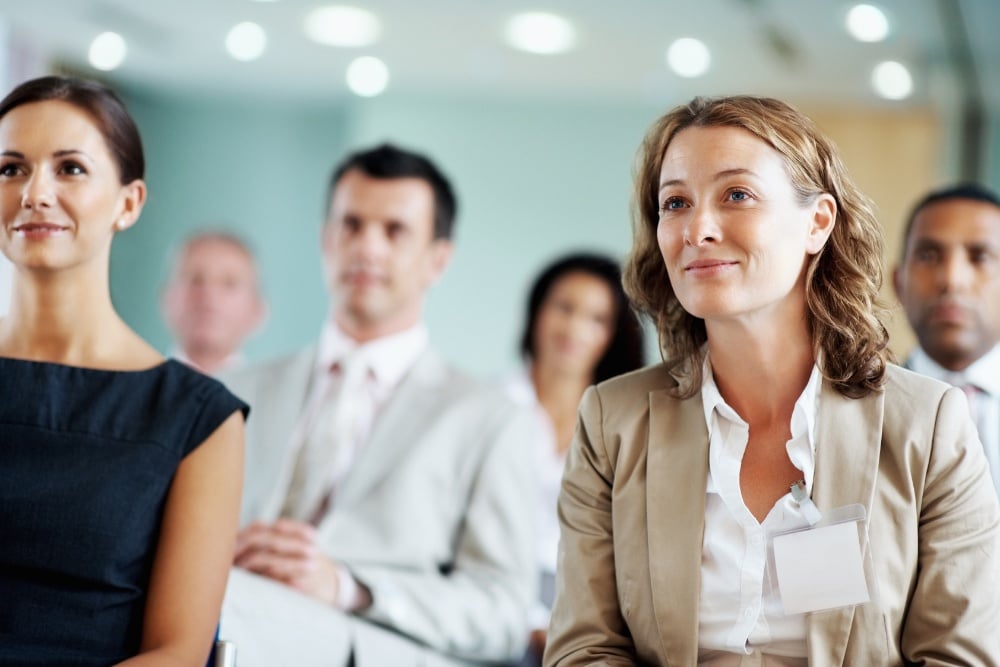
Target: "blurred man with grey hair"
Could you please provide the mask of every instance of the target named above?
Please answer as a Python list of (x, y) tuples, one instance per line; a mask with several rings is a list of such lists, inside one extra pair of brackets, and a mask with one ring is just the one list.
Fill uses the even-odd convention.
[(261, 294), (255, 258), (247, 243), (235, 234), (219, 231), (207, 231), (190, 236), (176, 254), (162, 299), (162, 313), (175, 342), (173, 356), (210, 375), (238, 368), (243, 362), (241, 348), (247, 338), (256, 331), (265, 318), (266, 306)]

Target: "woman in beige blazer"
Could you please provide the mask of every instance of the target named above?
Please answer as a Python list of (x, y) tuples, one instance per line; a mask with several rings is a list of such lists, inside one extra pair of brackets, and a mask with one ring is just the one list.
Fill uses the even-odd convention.
[[(665, 363), (600, 384), (585, 394), (559, 500), (561, 535), (556, 596), (545, 665), (991, 665), (1000, 663), (1000, 512), (962, 392), (891, 365), (878, 297), (884, 245), (870, 203), (851, 181), (833, 145), (805, 117), (784, 103), (760, 97), (697, 98), (656, 122), (642, 146), (636, 178), (634, 244), (624, 275), (631, 301), (657, 324)], [(865, 508), (854, 548), (871, 563), (861, 585), (870, 602), (787, 615), (767, 559), (774, 534), (811, 525), (811, 507), (825, 517), (851, 504)], [(811, 578), (822, 568), (810, 560), (800, 564)]]

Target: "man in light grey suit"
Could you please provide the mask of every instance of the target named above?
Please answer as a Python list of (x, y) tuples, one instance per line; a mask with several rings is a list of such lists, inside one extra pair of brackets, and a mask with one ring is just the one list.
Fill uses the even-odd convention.
[(222, 616), (222, 636), (238, 643), (241, 667), (288, 665), (441, 665), (513, 659), (522, 653), (528, 610), (534, 598), (532, 499), (534, 482), (530, 465), (531, 420), (499, 394), (453, 372), (429, 347), (422, 317), (425, 293), (444, 271), (452, 254), (451, 230), (456, 204), (447, 180), (427, 158), (387, 145), (350, 155), (334, 172), (321, 244), (332, 309), (318, 344), (289, 358), (234, 373), (225, 379), (230, 388), (253, 406), (254, 418), (249, 426), (243, 522)]

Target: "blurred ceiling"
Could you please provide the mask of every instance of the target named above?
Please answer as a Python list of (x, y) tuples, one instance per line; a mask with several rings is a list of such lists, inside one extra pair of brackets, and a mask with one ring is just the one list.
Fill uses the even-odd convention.
[[(990, 108), (1000, 109), (1000, 0), (879, 0), (873, 3), (888, 14), (891, 32), (881, 43), (857, 43), (845, 32), (844, 17), (853, 3), (825, 0), (552, 0), (532, 5), (504, 0), (358, 0), (352, 4), (372, 10), (382, 22), (381, 38), (369, 48), (340, 48), (318, 45), (305, 36), (302, 23), (310, 10), (325, 3), (310, 0), (6, 0), (0, 10), (13, 44), (50, 61), (91, 73), (86, 54), (91, 40), (104, 30), (118, 32), (128, 41), (128, 56), (121, 68), (106, 76), (133, 85), (197, 94), (232, 94), (332, 101), (349, 94), (343, 76), (349, 61), (360, 55), (375, 55), (387, 64), (392, 74), (387, 94), (464, 94), (658, 103), (692, 95), (746, 92), (780, 96), (800, 102), (844, 105), (924, 105), (942, 103), (941, 98), (980, 99)], [(572, 21), (579, 35), (577, 47), (561, 55), (534, 55), (513, 50), (502, 39), (503, 24), (512, 14), (529, 9), (555, 12)], [(667, 46), (679, 37), (696, 37), (706, 43), (712, 54), (711, 68), (702, 78), (684, 79), (671, 72), (664, 63)], [(872, 67), (884, 60), (902, 61), (913, 74), (915, 90), (911, 98), (893, 103), (877, 98), (870, 84)], [(241, 21), (254, 21), (268, 33), (268, 49), (254, 62), (240, 62), (229, 57), (223, 44), (227, 30)]]

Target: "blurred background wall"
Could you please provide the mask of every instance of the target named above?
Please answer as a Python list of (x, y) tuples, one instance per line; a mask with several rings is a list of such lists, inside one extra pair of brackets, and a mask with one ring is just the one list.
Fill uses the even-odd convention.
[[(456, 258), (429, 301), (428, 320), (434, 342), (452, 361), (480, 375), (495, 375), (514, 365), (526, 290), (541, 264), (570, 249), (598, 250), (623, 258), (630, 244), (628, 203), (634, 154), (647, 127), (666, 109), (697, 94), (759, 93), (777, 95), (805, 109), (840, 145), (853, 176), (877, 204), (887, 239), (887, 269), (898, 254), (899, 230), (909, 207), (927, 188), (970, 176), (996, 188), (1000, 179), (1000, 105), (983, 91), (985, 81), (1000, 87), (1000, 50), (990, 40), (979, 58), (971, 85), (942, 3), (926, 0), (886, 2), (893, 30), (886, 43), (875, 46), (848, 38), (842, 21), (852, 3), (801, 3), (784, 0), (711, 0), (695, 11), (685, 3), (632, 1), (598, 7), (595, 3), (551, 2), (551, 9), (580, 23), (577, 46), (559, 55), (531, 55), (504, 51), (496, 25), (521, 7), (504, 1), (476, 6), (437, 0), (423, 10), (391, 0), (364, 3), (386, 26), (371, 51), (392, 67), (389, 87), (376, 97), (353, 95), (342, 82), (348, 62), (367, 51), (302, 45), (300, 20), (313, 5), (290, 1), (219, 0), (211, 11), (187, 0), (165, 4), (167, 13), (112, 0), (40, 1), (61, 19), (43, 22), (39, 13), (5, 7), (8, 55), (30, 41), (45, 67), (99, 76), (120, 90), (140, 126), (147, 149), (149, 201), (140, 223), (116, 240), (112, 263), (113, 298), (127, 321), (163, 351), (170, 347), (157, 305), (171, 251), (183, 237), (205, 226), (230, 228), (249, 238), (260, 259), (271, 318), (247, 348), (251, 360), (285, 353), (315, 338), (328, 307), (320, 269), (318, 239), (330, 169), (348, 150), (390, 140), (429, 153), (454, 180), (460, 199)], [(663, 54), (674, 38), (701, 31), (712, 50), (712, 66), (700, 78), (670, 73)], [(267, 52), (256, 62), (232, 62), (217, 35), (248, 14), (269, 32)], [(101, 28), (138, 33), (121, 68), (102, 73), (86, 63), (88, 44)], [(899, 100), (885, 100), (871, 90), (871, 66), (893, 56), (911, 65), (913, 93)], [(984, 15), (994, 16), (998, 2), (962, 0), (964, 39), (971, 45)], [(904, 321), (897, 314), (891, 324), (894, 348), (902, 354), (913, 343)], [(77, 25), (77, 43), (46, 37), (60, 24)], [(170, 41), (199, 15), (197, 34), (184, 45)], [(964, 142), (972, 127), (980, 141), (973, 168)], [(312, 67), (310, 90), (298, 89), (294, 80)], [(7, 70), (6, 88), (25, 77)], [(977, 125), (969, 106), (981, 111)]]

